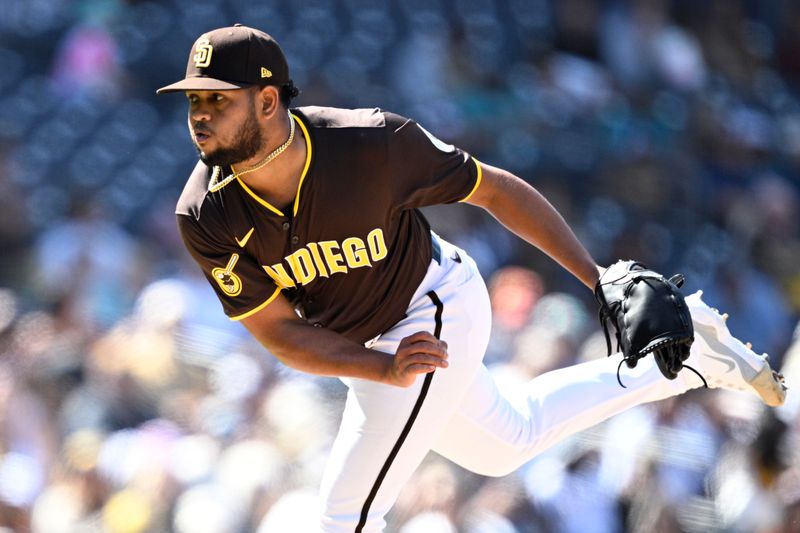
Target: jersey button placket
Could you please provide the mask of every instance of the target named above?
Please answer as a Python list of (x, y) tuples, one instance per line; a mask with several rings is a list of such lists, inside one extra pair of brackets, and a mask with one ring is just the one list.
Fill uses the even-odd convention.
[(299, 238), (297, 235), (293, 235), (291, 238), (291, 243), (295, 245), (298, 244), (299, 240)]

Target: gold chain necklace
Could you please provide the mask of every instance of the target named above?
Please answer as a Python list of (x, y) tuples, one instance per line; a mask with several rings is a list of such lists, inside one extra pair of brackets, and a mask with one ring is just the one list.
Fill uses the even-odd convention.
[(295, 133), (295, 121), (293, 117), (289, 116), (290, 122), (290, 131), (287, 140), (264, 158), (264, 159), (254, 166), (240, 172), (236, 172), (231, 165), (232, 174), (226, 177), (221, 181), (217, 181), (222, 171), (220, 166), (214, 166), (213, 173), (209, 185), (209, 192), (215, 192), (223, 187), (235, 179), (249, 173), (253, 172), (262, 168), (279, 156), (292, 144)]

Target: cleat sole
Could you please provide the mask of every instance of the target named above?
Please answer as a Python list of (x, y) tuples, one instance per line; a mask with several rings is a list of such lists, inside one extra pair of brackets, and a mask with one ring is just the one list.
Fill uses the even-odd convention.
[(767, 363), (749, 384), (767, 406), (778, 407), (785, 403), (787, 388), (783, 382), (782, 376), (772, 370)]

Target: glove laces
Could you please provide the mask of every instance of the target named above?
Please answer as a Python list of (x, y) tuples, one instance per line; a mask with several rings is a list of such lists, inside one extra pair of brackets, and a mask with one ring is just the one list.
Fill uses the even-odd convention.
[[(641, 355), (623, 356), (623, 358), (620, 362), (617, 368), (616, 374), (617, 380), (619, 384), (622, 388), (628, 388), (622, 383), (620, 375), (622, 365), (630, 360), (637, 361), (647, 354)], [(687, 364), (682, 364), (682, 369), (685, 368), (692, 371), (700, 378), (703, 383), (704, 388), (709, 388), (706, 380), (699, 371)], [(635, 367), (635, 361), (633, 365)]]
[[(669, 340), (661, 344), (658, 344), (652, 347), (647, 351), (629, 355), (624, 355), (617, 368), (616, 377), (619, 384), (622, 388), (627, 388), (621, 380), (621, 369), (624, 362), (630, 368), (635, 367), (639, 360), (646, 356), (650, 353), (659, 349), (669, 349), (669, 347), (678, 342)], [(621, 352), (621, 336), (619, 330), (615, 331), (615, 335), (617, 343), (616, 348), (616, 352), (612, 352), (612, 345), (608, 322), (611, 315), (616, 313), (613, 309), (607, 308), (600, 308), (598, 315), (599, 320), (602, 326), (607, 348), (607, 356), (611, 357), (612, 353)], [(699, 371), (687, 364), (681, 363), (681, 369), (685, 368), (693, 372), (700, 378), (703, 383), (704, 388), (709, 388), (706, 380)], [(615, 303), (614, 307), (621, 304)]]
[[(650, 347), (647, 351), (642, 351), (636, 354), (624, 355), (617, 368), (616, 376), (619, 384), (622, 388), (628, 388), (621, 382), (621, 368), (623, 363), (626, 363), (629, 368), (634, 368), (640, 359), (646, 356), (650, 353), (662, 349), (669, 349), (680, 341), (671, 340), (667, 339)], [(602, 327), (607, 347), (607, 356), (611, 356), (614, 352), (612, 350), (611, 337), (609, 331), (609, 322), (612, 316), (616, 315), (622, 302), (615, 302), (609, 305), (602, 305), (599, 310), (598, 317)], [(699, 371), (689, 365), (681, 363), (681, 369), (686, 368), (692, 371), (700, 378), (703, 383), (704, 388), (709, 388), (706, 380)], [(669, 278), (669, 281), (679, 287), (683, 285), (685, 277), (681, 274), (676, 274)], [(616, 283), (625, 278), (628, 274), (609, 281), (603, 281), (603, 275), (598, 282), (598, 288), (604, 285)], [(621, 334), (619, 330), (615, 328), (615, 335), (617, 343), (616, 352), (621, 352)], [(642, 263), (636, 263), (643, 267)], [(594, 293), (597, 294), (597, 288)]]

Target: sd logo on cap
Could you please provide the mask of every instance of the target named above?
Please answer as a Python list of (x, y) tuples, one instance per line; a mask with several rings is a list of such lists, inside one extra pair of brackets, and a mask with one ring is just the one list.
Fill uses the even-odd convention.
[(184, 79), (156, 90), (159, 94), (171, 92), (194, 90), (233, 90), (266, 83), (279, 86), (291, 83), (287, 61), (278, 43), (269, 35), (259, 30), (237, 24), (230, 27), (219, 28), (202, 35), (196, 40), (190, 54)]

